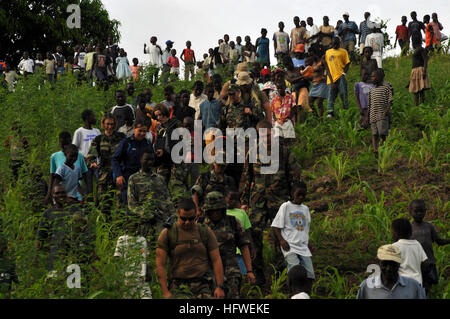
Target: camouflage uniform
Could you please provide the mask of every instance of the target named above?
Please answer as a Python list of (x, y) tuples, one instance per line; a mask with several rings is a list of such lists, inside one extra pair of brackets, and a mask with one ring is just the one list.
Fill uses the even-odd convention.
[[(244, 131), (249, 128), (252, 127), (256, 128), (257, 123), (265, 118), (263, 105), (260, 98), (261, 92), (253, 88), (252, 88), (249, 100), (245, 103), (242, 97), (240, 102), (236, 104), (230, 104), (223, 107), (218, 126), (224, 135), (226, 134), (226, 128), (242, 128)], [(242, 163), (238, 163), (237, 158), (237, 153), (245, 154), (245, 149), (239, 148), (237, 146), (237, 138), (234, 139), (234, 160), (232, 164), (227, 165), (227, 173), (233, 177), (237, 187), (242, 173), (243, 165)], [(239, 86), (233, 84), (228, 87), (228, 93), (240, 91)], [(246, 107), (250, 108), (252, 112), (251, 115), (243, 113)], [(248, 142), (246, 139), (246, 149), (248, 148)]]
[(290, 199), (290, 192), (292, 183), (297, 180), (301, 180), (301, 169), (294, 156), (294, 155), (288, 147), (279, 147), (278, 171), (273, 174), (261, 174), (261, 169), (264, 165), (260, 161), (258, 152), (256, 163), (249, 163), (249, 152), (247, 155), (240, 187), (242, 205), (248, 205), (250, 209), (250, 220), (252, 225), (251, 232), (256, 253), (256, 257), (253, 261), (253, 269), (258, 277), (262, 280), (264, 266), (264, 262), (262, 253), (263, 249), (263, 233), (268, 224), (275, 216), (279, 208), (282, 204)]
[(150, 233), (154, 225), (158, 233), (162, 230), (163, 224), (170, 216), (175, 214), (175, 208), (171, 200), (168, 189), (163, 177), (153, 172), (147, 173), (141, 169), (138, 173), (132, 174), (129, 178), (127, 196), (128, 194), (128, 206), (131, 212), (138, 220), (139, 225), (138, 226), (140, 234), (147, 237)]
[(201, 174), (198, 178), (191, 190), (192, 193), (196, 192), (198, 195), (200, 208), (203, 204), (203, 201), (207, 194), (213, 191), (219, 192), (223, 194), (226, 189), (235, 187), (235, 183), (232, 177), (225, 175), (222, 177), (218, 176), (213, 169), (209, 171)]
[(246, 234), (241, 222), (233, 216), (225, 215), (226, 209), (226, 203), (224, 197), (221, 193), (215, 191), (209, 193), (206, 198), (204, 207), (205, 211), (212, 209), (223, 209), (224, 213), (223, 217), (219, 222), (215, 223), (207, 217), (205, 219), (204, 224), (210, 227), (213, 231), (219, 244), (219, 248), (223, 266), (225, 279), (224, 283), (226, 291), (226, 298), (239, 299), (240, 295), (241, 275), (237, 260), (236, 249), (237, 247), (241, 248), (246, 245), (250, 245), (250, 241)]
[(99, 159), (100, 161), (98, 173), (97, 197), (99, 201), (101, 195), (104, 195), (108, 193), (108, 191), (114, 188), (115, 184), (111, 162), (112, 157), (116, 149), (119, 144), (126, 136), (122, 133), (118, 132), (114, 132), (110, 138), (104, 134), (99, 135), (92, 141), (87, 157), (87, 165), (89, 166), (95, 162)]

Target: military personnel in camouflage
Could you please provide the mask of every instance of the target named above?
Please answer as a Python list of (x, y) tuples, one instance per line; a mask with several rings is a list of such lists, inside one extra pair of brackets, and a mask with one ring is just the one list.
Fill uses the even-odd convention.
[[(249, 128), (256, 127), (256, 125), (260, 120), (264, 119), (263, 109), (261, 103), (257, 103), (255, 99), (251, 99), (246, 102), (249, 104), (244, 104), (244, 100), (242, 97), (242, 92), (239, 86), (235, 84), (231, 84), (228, 88), (229, 105), (223, 106), (221, 115), (218, 126), (222, 130), (222, 134), (226, 135), (226, 128), (242, 128), (244, 131)], [(238, 154), (245, 154), (245, 149), (242, 147), (238, 149), (237, 138), (234, 138), (234, 161), (227, 166), (227, 174), (233, 177), (237, 188), (242, 174), (243, 164), (238, 162)]]
[(155, 162), (155, 154), (151, 148), (141, 150), (141, 170), (130, 176), (128, 183), (128, 188), (127, 192), (128, 200), (128, 207), (132, 215), (137, 219), (140, 235), (148, 237), (154, 230), (159, 234), (163, 227), (164, 222), (171, 216), (175, 214), (175, 208), (171, 200), (167, 186), (164, 179), (161, 175), (152, 172)]
[[(99, 168), (98, 174), (97, 195), (97, 204), (101, 201), (104, 203), (109, 202), (113, 200), (113, 196), (108, 196), (108, 190), (109, 191), (115, 188), (115, 184), (111, 162), (112, 157), (121, 140), (125, 138), (125, 134), (115, 131), (116, 121), (115, 117), (110, 113), (106, 113), (102, 119), (102, 128), (104, 129), (104, 133), (98, 136), (92, 141), (87, 158), (87, 165), (91, 168)], [(110, 207), (111, 203), (109, 203), (103, 207)]]
[(223, 194), (226, 189), (232, 188), (236, 189), (234, 179), (225, 174), (226, 163), (221, 163), (213, 162), (209, 171), (201, 174), (198, 178), (191, 190), (193, 200), (196, 205), (197, 209), (197, 215), (200, 216), (202, 215), (201, 208), (206, 197), (208, 193), (213, 191), (217, 191)]
[[(170, 298), (174, 297), (179, 298), (224, 298), (223, 273), (222, 262), (217, 241), (213, 231), (205, 225), (196, 223), (195, 203), (190, 199), (183, 199), (178, 202), (177, 216), (179, 220), (169, 228), (164, 228), (158, 239), (156, 251), (156, 270), (161, 288), (162, 294), (164, 298)], [(166, 272), (166, 265), (168, 256), (170, 260), (169, 272)], [(212, 273), (214, 273), (215, 283), (215, 287), (212, 278)]]
[(250, 240), (246, 235), (245, 231), (240, 221), (233, 216), (226, 215), (226, 202), (222, 193), (215, 191), (209, 193), (206, 197), (203, 209), (206, 216), (204, 224), (210, 227), (213, 231), (219, 244), (219, 248), (225, 275), (225, 288), (226, 298), (240, 299), (241, 275), (237, 259), (236, 248), (240, 248), (247, 270), (247, 275), (250, 283), (255, 284), (255, 278), (252, 269), (249, 248)]
[[(279, 147), (278, 143), (279, 151), (278, 166), (278, 171), (273, 174), (261, 174), (262, 167), (267, 165), (262, 164), (260, 160), (260, 154), (257, 152), (257, 159), (256, 163), (250, 163), (249, 158), (250, 151), (247, 155), (240, 187), (242, 209), (247, 210), (250, 206), (250, 218), (252, 226), (251, 232), (256, 252), (256, 257), (253, 261), (253, 266), (256, 276), (258, 285), (264, 285), (265, 281), (264, 270), (264, 262), (262, 253), (263, 247), (263, 233), (267, 225), (275, 216), (279, 208), (282, 204), (290, 199), (290, 189), (293, 182), (301, 179), (301, 171), (300, 167), (291, 151), (288, 147)], [(272, 125), (270, 121), (264, 120), (258, 123), (257, 129), (267, 128), (267, 136), (260, 135), (268, 154), (271, 154), (271, 143)]]

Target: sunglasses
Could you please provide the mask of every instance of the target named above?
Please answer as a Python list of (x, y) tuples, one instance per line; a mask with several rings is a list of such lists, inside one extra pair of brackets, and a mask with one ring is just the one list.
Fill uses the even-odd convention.
[(183, 221), (191, 221), (195, 220), (196, 216), (188, 217), (179, 216), (179, 218)]

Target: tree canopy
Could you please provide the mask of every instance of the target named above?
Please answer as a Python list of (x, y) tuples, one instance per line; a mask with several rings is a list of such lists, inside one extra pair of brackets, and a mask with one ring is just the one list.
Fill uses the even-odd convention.
[[(4, 59), (13, 63), (17, 63), (21, 56), (23, 51), (27, 51), (32, 55), (38, 52), (42, 53), (44, 57), (47, 51), (54, 52), (57, 45), (62, 45), (64, 50), (69, 50), (78, 44), (86, 44), (91, 41), (95, 43), (106, 43), (109, 36), (115, 41), (120, 41), (120, 34), (118, 30), (120, 22), (111, 18), (100, 0), (17, 0), (15, 1), (0, 1), (0, 8), (0, 50), (0, 60)], [(72, 13), (66, 10), (71, 3), (80, 5), (81, 23), (81, 28), (69, 28), (66, 21)]]

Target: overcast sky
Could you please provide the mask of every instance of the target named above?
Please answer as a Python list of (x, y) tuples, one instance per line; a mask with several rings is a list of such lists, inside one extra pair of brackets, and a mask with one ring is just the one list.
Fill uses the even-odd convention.
[[(263, 0), (229, 0), (225, 1), (207, 0), (129, 0), (125, 1), (115, 0), (102, 0), (111, 17), (121, 22), (120, 30), (122, 38), (119, 44), (127, 51), (130, 62), (133, 57), (137, 57), (140, 62), (148, 62), (148, 57), (143, 52), (143, 42), (149, 43), (149, 38), (153, 35), (157, 36), (159, 45), (164, 49), (166, 40), (173, 40), (178, 58), (185, 45), (186, 40), (191, 40), (192, 48), (195, 52), (197, 60), (202, 60), (203, 53), (207, 53), (208, 48), (217, 46), (217, 41), (226, 33), (230, 35), (231, 40), (235, 40), (237, 34), (243, 38), (249, 34), (253, 43), (260, 34), (261, 28), (267, 28), (269, 40), (278, 29), (278, 22), (282, 21), (286, 24), (285, 31), (289, 33), (293, 26), (293, 17), (297, 15), (303, 20), (310, 16), (314, 18), (314, 23), (318, 26), (322, 25), (322, 17), (327, 14), (330, 19), (330, 24), (335, 26), (338, 19), (342, 19), (343, 12), (348, 11), (350, 15), (350, 20), (359, 24), (363, 19), (363, 14), (367, 11), (371, 12), (371, 20), (381, 19), (388, 20), (388, 32), (393, 44), (395, 40), (395, 27), (400, 23), (401, 15), (406, 15), (409, 23), (411, 19), (409, 15), (411, 11), (416, 10), (420, 21), (425, 14), (437, 12), (440, 20), (444, 27), (443, 33), (450, 36), (450, 0), (402, 1), (391, 0), (365, 1), (358, 0), (336, 1), (323, 0), (319, 1), (306, 1), (284, 0), (273, 1)], [(273, 43), (271, 43), (271, 63), (275, 62), (273, 55)], [(397, 46), (396, 54), (401, 52)]]

